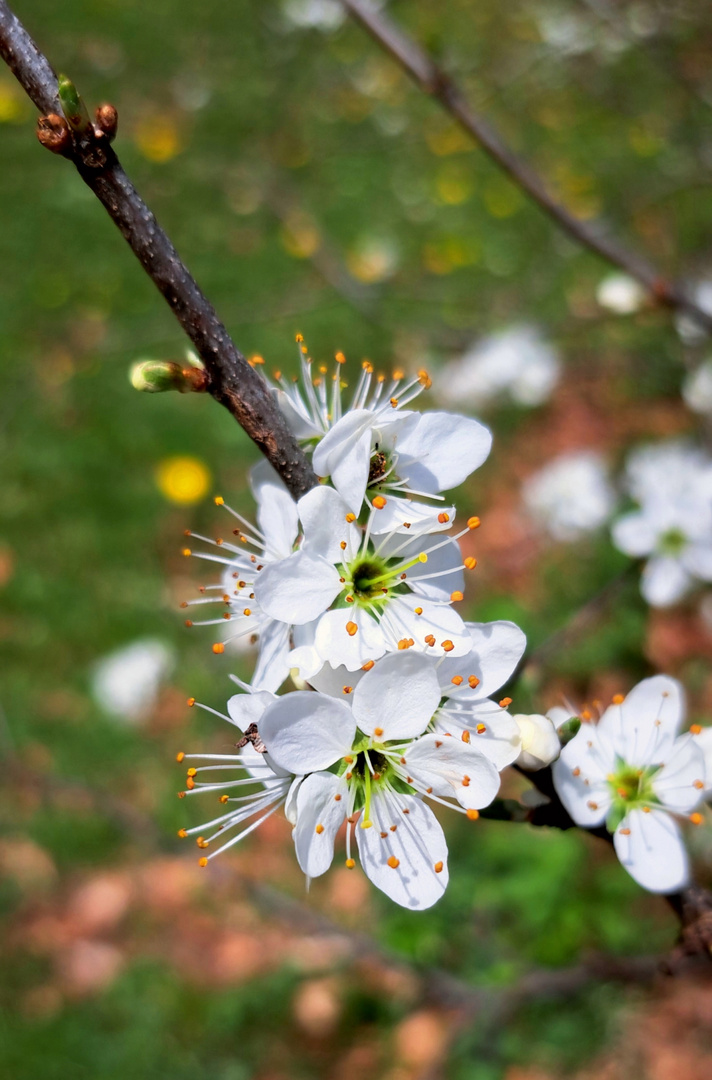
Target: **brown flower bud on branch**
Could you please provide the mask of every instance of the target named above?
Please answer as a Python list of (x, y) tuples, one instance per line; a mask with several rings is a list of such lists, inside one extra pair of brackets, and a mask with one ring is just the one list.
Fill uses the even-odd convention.
[(96, 109), (95, 114), (96, 125), (105, 135), (111, 143), (117, 134), (118, 122), (118, 112), (115, 106), (107, 103), (100, 106)]
[(51, 152), (70, 157), (73, 152), (73, 143), (69, 127), (65, 118), (52, 112), (47, 116), (38, 118), (37, 129), (37, 136), (40, 143)]
[(198, 393), (207, 391), (209, 384), (209, 377), (203, 366), (184, 366), (174, 361), (154, 360), (144, 360), (135, 362), (130, 371), (130, 380), (135, 389), (144, 392), (154, 393), (174, 390), (183, 393)]

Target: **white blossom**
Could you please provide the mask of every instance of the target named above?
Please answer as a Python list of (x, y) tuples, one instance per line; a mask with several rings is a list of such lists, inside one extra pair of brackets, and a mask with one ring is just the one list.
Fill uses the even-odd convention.
[(139, 640), (112, 652), (98, 661), (92, 669), (90, 684), (93, 697), (106, 712), (131, 723), (138, 723), (145, 718), (155, 703), (161, 685), (175, 666), (175, 655), (171, 645), (156, 639)]
[(517, 764), (526, 770), (537, 771), (551, 764), (560, 754), (561, 746), (555, 725), (550, 717), (539, 714), (516, 714), (511, 718), (516, 722), (521, 740), (521, 750), (516, 760)]
[(372, 363), (365, 361), (348, 409), (342, 407), (342, 376), (343, 354), (337, 354), (337, 364), (328, 386), (326, 366), (315, 376), (304, 344), (300, 344), (300, 381), (291, 382), (278, 373), (275, 393), (294, 435), (313, 453), (312, 464), (319, 477), (327, 477), (353, 512), (359, 515), (367, 490), (372, 497), (378, 494), (415, 495), (438, 500), (442, 491), (456, 487), (487, 459), (491, 446), (491, 433), (475, 419), (439, 412), (417, 413), (406, 408), (431, 382), (425, 370), (410, 379), (397, 370), (391, 380), (375, 375)]
[(479, 810), (493, 801), (500, 784), (496, 766), (468, 740), (429, 730), (441, 693), (436, 670), (437, 662), (405, 652), (384, 656), (352, 687), (344, 687), (343, 701), (317, 691), (286, 694), (267, 708), (258, 728), (271, 759), (282, 768), (306, 776), (296, 791), (294, 840), (298, 862), (308, 878), (322, 875), (333, 861), (335, 835), (346, 820), (346, 865), (353, 869), (352, 834), (354, 830), (362, 867), (372, 882), (398, 904), (420, 911), (438, 901), (447, 884), (447, 845), (439, 821), (422, 800), (424, 796), (477, 818)]
[[(303, 531), (303, 543), (293, 555), (265, 566), (255, 578), (254, 593), (261, 610), (284, 625), (303, 628), (289, 662), (307, 680), (327, 662), (353, 672), (388, 652), (412, 648), (435, 655), (467, 653), (471, 644), (464, 623), (451, 604), (462, 598), (464, 585), (463, 569), (476, 564), (471, 556), (463, 562), (456, 537), (418, 536), (418, 518), (399, 503), (400, 511), (416, 522), (386, 515), (382, 524), (378, 517), (387, 509), (388, 499), (376, 497), (363, 530), (357, 526), (355, 516), (333, 488), (321, 486), (308, 492), (297, 504)], [(433, 528), (448, 528), (453, 510), (449, 512), (431, 513)], [(480, 523), (473, 517), (461, 535)]]
[(483, 407), (495, 399), (507, 395), (519, 405), (532, 406), (543, 404), (550, 396), (559, 380), (561, 367), (557, 351), (541, 335), (535, 327), (524, 324), (513, 326), (476, 342), (460, 357), (446, 364), (436, 377), (436, 388), (439, 396), (445, 403), (464, 407)]
[(612, 526), (612, 538), (615, 545), (626, 554), (637, 558), (648, 557), (641, 579), (641, 591), (649, 604), (660, 607), (668, 606), (678, 601), (700, 580), (712, 581), (712, 463), (700, 452), (685, 444), (673, 443), (643, 449), (632, 455), (626, 468), (628, 488), (640, 504), (639, 508), (618, 519)]
[[(709, 331), (691, 314), (680, 312), (675, 319), (676, 328), (683, 342), (689, 345), (699, 345), (709, 335)], [(695, 304), (707, 314), (712, 316), (712, 279), (704, 278), (692, 284), (688, 291)]]
[(597, 302), (603, 307), (617, 314), (624, 315), (633, 314), (641, 309), (646, 300), (646, 291), (637, 281), (626, 274), (620, 273), (615, 273), (606, 276), (599, 284), (596, 293)]
[(640, 682), (625, 698), (616, 698), (597, 724), (584, 723), (575, 737), (565, 746), (553, 767), (554, 785), (567, 811), (578, 825), (592, 829), (604, 825), (613, 835), (615, 850), (623, 866), (640, 885), (652, 892), (669, 893), (683, 888), (689, 881), (688, 857), (675, 816), (689, 814), (700, 803), (706, 784), (704, 755), (691, 734), (678, 735), (684, 712), (684, 692), (679, 682), (666, 676), (656, 676)]
[(682, 393), (684, 401), (693, 412), (705, 415), (712, 414), (712, 358), (709, 358), (688, 374), (683, 382)]
[(338, 0), (283, 0), (283, 11), (289, 23), (298, 28), (314, 28), (327, 32), (337, 29), (342, 23), (345, 17), (345, 13)]
[(573, 541), (601, 527), (609, 517), (615, 504), (615, 494), (609, 482), (605, 465), (601, 456), (593, 451), (580, 451), (560, 455), (526, 480), (523, 486), (523, 500), (532, 517), (555, 539), (561, 541)]

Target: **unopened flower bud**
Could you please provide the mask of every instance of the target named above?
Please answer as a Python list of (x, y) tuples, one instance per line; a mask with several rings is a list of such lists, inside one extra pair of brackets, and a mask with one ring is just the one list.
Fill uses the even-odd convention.
[(40, 143), (51, 152), (67, 156), (72, 153), (72, 139), (68, 124), (64, 117), (57, 114), (52, 113), (38, 119), (37, 128), (37, 136)]
[(208, 379), (207, 374), (202, 367), (192, 366), (185, 367), (173, 361), (153, 360), (144, 360), (135, 362), (130, 371), (130, 381), (134, 388), (143, 392), (155, 393), (173, 390), (183, 393), (194, 392), (202, 392), (207, 389)]
[(118, 126), (118, 112), (114, 105), (108, 104), (103, 104), (96, 109), (95, 114), (95, 118), (96, 124), (106, 136), (110, 142), (115, 138)]
[(58, 92), (63, 111), (69, 125), (78, 135), (85, 135), (91, 128), (91, 121), (85, 104), (73, 82), (66, 75), (60, 75), (58, 81)]
[(536, 771), (545, 767), (558, 758), (561, 747), (558, 735), (552, 721), (546, 716), (535, 714), (530, 715), (518, 714), (513, 717), (518, 726), (522, 742), (522, 748), (516, 763), (524, 769), (531, 771)]
[(557, 728), (560, 744), (564, 746), (573, 739), (578, 732), (581, 726), (581, 722), (580, 718), (576, 716), (572, 716)]

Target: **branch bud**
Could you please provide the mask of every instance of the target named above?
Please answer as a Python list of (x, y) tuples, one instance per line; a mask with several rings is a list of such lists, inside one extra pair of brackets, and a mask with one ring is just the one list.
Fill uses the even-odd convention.
[(37, 124), (37, 136), (40, 143), (51, 152), (65, 156), (70, 156), (73, 148), (71, 134), (66, 119), (58, 114), (52, 113), (46, 116), (39, 118)]
[(118, 112), (115, 106), (107, 103), (96, 108), (95, 115), (96, 124), (99, 128), (106, 136), (110, 143), (113, 141), (117, 133), (118, 123)]
[(63, 111), (68, 123), (72, 130), (80, 136), (84, 135), (92, 129), (90, 118), (85, 104), (72, 81), (66, 75), (60, 75), (58, 81), (58, 92)]
[(155, 393), (170, 391), (177, 391), (181, 393), (204, 392), (208, 389), (208, 375), (202, 366), (184, 366), (174, 361), (148, 360), (135, 362), (130, 371), (130, 381), (134, 388), (142, 392)]

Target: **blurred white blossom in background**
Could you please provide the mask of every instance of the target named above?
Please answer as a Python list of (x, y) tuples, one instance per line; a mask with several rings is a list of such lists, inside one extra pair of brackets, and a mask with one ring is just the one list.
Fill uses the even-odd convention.
[(155, 703), (161, 686), (175, 667), (175, 652), (169, 644), (157, 639), (138, 640), (107, 655), (96, 663), (91, 671), (90, 686), (92, 695), (97, 703), (107, 713), (131, 723), (139, 723), (145, 718)]
[(345, 18), (345, 12), (338, 0), (285, 0), (283, 7), (284, 13), (288, 21), (295, 27), (314, 28), (326, 31), (334, 30), (340, 26)]
[(693, 371), (688, 374), (683, 382), (682, 395), (686, 404), (693, 412), (701, 414), (712, 414), (712, 358), (709, 358)]
[(537, 406), (547, 401), (559, 380), (561, 367), (558, 353), (552, 345), (544, 340), (537, 328), (521, 323), (473, 343), (462, 356), (446, 364), (436, 378), (436, 391), (443, 402), (460, 406), (481, 407), (500, 397), (508, 397), (518, 405)]
[(636, 313), (642, 307), (646, 299), (646, 292), (640, 284), (628, 275), (620, 273), (607, 275), (599, 284), (596, 293), (596, 298), (599, 305), (616, 314), (625, 315)]
[(615, 505), (615, 494), (608, 478), (607, 470), (601, 455), (591, 451), (579, 451), (560, 455), (526, 480), (522, 489), (523, 503), (536, 522), (555, 539), (561, 541), (573, 541), (601, 527), (609, 517)]
[[(693, 345), (701, 344), (710, 333), (691, 315), (682, 312), (675, 317), (675, 325), (680, 337), (686, 344)], [(712, 317), (712, 279), (706, 278), (695, 283), (688, 291), (691, 299), (704, 311)]]

